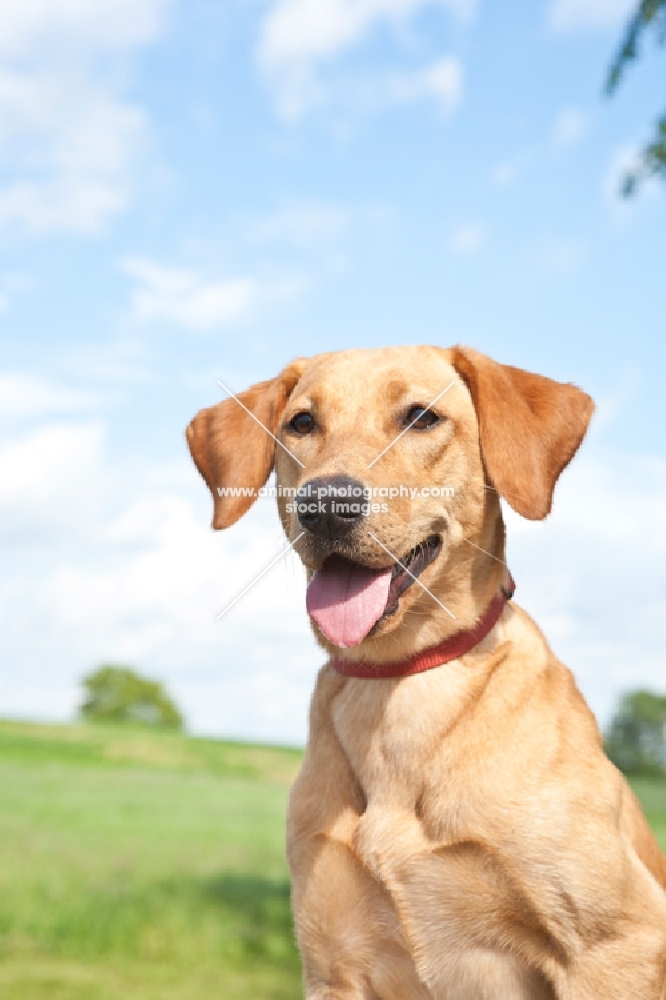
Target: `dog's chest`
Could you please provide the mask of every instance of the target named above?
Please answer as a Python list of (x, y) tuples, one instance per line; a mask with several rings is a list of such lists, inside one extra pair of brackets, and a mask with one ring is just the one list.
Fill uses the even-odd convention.
[(455, 671), (442, 666), (439, 670), (396, 680), (349, 680), (331, 706), (333, 722), (339, 740), (366, 799), (368, 811), (382, 810), (386, 813), (415, 813), (430, 773), (428, 765), (436, 755), (439, 762), (446, 753), (446, 734), (458, 717), (469, 694), (470, 682)]
[(484, 789), (466, 787), (462, 796), (460, 775), (447, 772), (447, 739), (470, 693), (469, 683), (441, 670), (401, 681), (357, 682), (347, 685), (330, 707), (336, 732), (364, 795), (367, 805), (356, 824), (352, 847), (364, 865), (387, 890), (395, 906), (396, 915), (417, 954), (417, 972), (434, 996), (454, 995), (461, 1000), (548, 997), (524, 965), (504, 952), (499, 929), (494, 926), (496, 913), (508, 907), (503, 877), (489, 865), (478, 835), (480, 813), (488, 808)]

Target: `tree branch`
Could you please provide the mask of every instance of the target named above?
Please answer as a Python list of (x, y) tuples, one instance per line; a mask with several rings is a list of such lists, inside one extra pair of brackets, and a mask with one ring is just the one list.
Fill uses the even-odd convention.
[[(641, 0), (635, 12), (629, 20), (622, 43), (610, 67), (604, 89), (606, 95), (612, 95), (617, 88), (629, 63), (637, 58), (640, 42), (646, 30), (650, 27), (656, 31), (658, 44), (662, 45), (666, 44), (666, 0)], [(654, 137), (642, 150), (640, 164), (636, 169), (626, 173), (622, 180), (621, 191), (624, 196), (632, 196), (641, 182), (651, 176), (662, 175), (666, 178), (666, 111), (658, 121)]]

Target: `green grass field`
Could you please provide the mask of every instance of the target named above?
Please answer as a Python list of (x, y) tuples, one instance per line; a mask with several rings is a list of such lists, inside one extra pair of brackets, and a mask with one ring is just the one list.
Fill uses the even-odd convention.
[(300, 763), (299, 751), (245, 746), (166, 733), (100, 726), (44, 726), (0, 722), (0, 995), (16, 1000), (213, 1000), (297, 999), (300, 995), (300, 971), (290, 923), (288, 878), (283, 846), (286, 793)]
[[(168, 733), (102, 726), (50, 726), (0, 722), (0, 995), (16, 1000), (296, 1000), (301, 996), (299, 963), (292, 937), (283, 836), (287, 791), (301, 760), (299, 751), (195, 739)], [(666, 847), (666, 785), (642, 780), (635, 786), (661, 842)]]

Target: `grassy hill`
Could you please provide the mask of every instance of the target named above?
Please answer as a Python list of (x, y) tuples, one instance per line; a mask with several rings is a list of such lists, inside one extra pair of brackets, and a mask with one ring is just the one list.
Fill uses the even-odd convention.
[(176, 734), (100, 726), (43, 726), (0, 722), (0, 995), (20, 1000), (204, 1000), (219, 997), (228, 1000), (296, 1000), (300, 995), (300, 969), (292, 937), (283, 836), (287, 791), (300, 763), (300, 752), (189, 738)]
[[(287, 791), (300, 763), (300, 751), (190, 738), (177, 734), (101, 726), (49, 726), (0, 722), (0, 995), (17, 1000), (244, 1000), (296, 1000), (301, 996), (299, 963), (292, 937), (283, 836)], [(635, 785), (662, 844), (666, 847), (666, 784), (643, 781)]]

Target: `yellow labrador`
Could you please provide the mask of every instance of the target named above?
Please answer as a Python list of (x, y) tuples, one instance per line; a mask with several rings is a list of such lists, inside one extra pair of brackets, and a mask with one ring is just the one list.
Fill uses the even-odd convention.
[(603, 753), (598, 728), (568, 669), (557, 660), (534, 621), (510, 600), (513, 585), (504, 560), (504, 529), (499, 496), (529, 519), (543, 519), (550, 510), (554, 485), (584, 436), (594, 404), (579, 388), (499, 364), (472, 349), (421, 347), (342, 351), (296, 360), (276, 377), (198, 414), (186, 432), (193, 458), (214, 496), (214, 528), (229, 527), (250, 507), (254, 497), (222, 495), (226, 486), (260, 489), (275, 466), (282, 524), (309, 573), (307, 603), (316, 637), (330, 657), (316, 680), (305, 760), (290, 797), (287, 852), (293, 878), (293, 907), (308, 1000), (659, 1000), (666, 996), (666, 862), (628, 785)]

